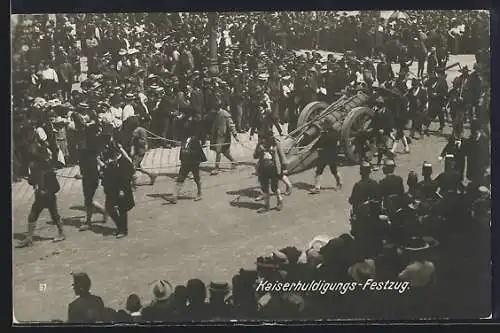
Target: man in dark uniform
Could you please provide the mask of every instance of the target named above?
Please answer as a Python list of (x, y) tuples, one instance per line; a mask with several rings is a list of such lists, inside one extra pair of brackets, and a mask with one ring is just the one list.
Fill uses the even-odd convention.
[(445, 123), (444, 112), (443, 108), (444, 108), (447, 95), (448, 95), (448, 85), (446, 81), (446, 77), (444, 69), (440, 68), (436, 71), (438, 76), (438, 77), (431, 80), (429, 88), (428, 87), (429, 106), (427, 119), (425, 125), (426, 126), (425, 133), (428, 134), (428, 130), (432, 122), (436, 116), (438, 116), (440, 125), (439, 131), (443, 131)]
[(93, 295), (90, 293), (91, 281), (87, 273), (81, 272), (72, 273), (73, 279), (73, 289), (78, 298), (69, 304), (68, 309), (68, 323), (77, 324), (86, 324), (102, 322), (105, 316), (105, 307), (103, 301), (100, 296)]
[(392, 80), (394, 77), (394, 72), (393, 72), (391, 64), (386, 61), (386, 57), (383, 53), (381, 56), (381, 61), (377, 66), (377, 77), (378, 85), (381, 86), (385, 84), (385, 82)]
[(463, 180), (465, 168), (466, 158), (467, 153), (466, 148), (467, 145), (461, 137), (458, 137), (454, 134), (451, 135), (448, 142), (443, 149), (439, 158), (441, 161), (447, 155), (453, 155), (455, 162), (455, 167)]
[(465, 208), (459, 205), (460, 194), (463, 192), (464, 188), (461, 177), (455, 166), (454, 155), (447, 155), (445, 158), (445, 163), (444, 172), (439, 175), (435, 180), (438, 196), (442, 199), (438, 205), (437, 212), (447, 221), (455, 221), (455, 218), (460, 218), (460, 215), (465, 212), (460, 208)]
[(180, 159), (181, 165), (176, 182), (177, 184), (175, 192), (171, 200), (173, 204), (177, 203), (178, 196), (181, 190), (185, 180), (191, 172), (197, 187), (197, 195), (193, 201), (198, 201), (202, 199), (202, 194), (200, 174), (200, 164), (207, 161), (207, 159), (204, 152), (199, 138), (196, 129), (194, 122), (190, 122), (186, 127), (186, 139), (182, 142), (180, 154)]
[(425, 112), (425, 108), (427, 101), (427, 91), (423, 88), (420, 80), (415, 77), (412, 81), (412, 86), (408, 93), (409, 110), (409, 114), (412, 124), (410, 138), (418, 139), (415, 134), (418, 133), (420, 136), (422, 133), (422, 125), (424, 118)]
[(459, 173), (456, 169), (455, 162), (455, 157), (452, 155), (445, 155), (445, 165), (444, 172), (437, 176), (435, 180), (439, 194), (440, 196), (444, 198), (448, 196), (456, 196), (463, 188), (462, 180)]
[(428, 163), (429, 162), (424, 161), (422, 168), (422, 172), (423, 180), (417, 184), (417, 193), (416, 198), (422, 201), (428, 202), (436, 198), (436, 194), (437, 186), (435, 182), (432, 178), (432, 174), (433, 170), (432, 168), (432, 164)]
[(28, 232), (26, 238), (15, 247), (21, 248), (33, 245), (33, 239), (36, 226), (36, 222), (41, 212), (44, 208), (48, 208), (52, 219), (56, 225), (58, 230), (58, 235), (52, 240), (56, 243), (65, 239), (61, 218), (58, 212), (56, 194), (59, 190), (60, 186), (54, 171), (51, 153), (48, 147), (47, 140), (47, 136), (42, 128), (37, 128), (35, 135), (36, 137), (31, 150), (31, 161), (29, 166), (30, 172), (28, 183), (33, 186), (35, 193), (35, 198), (28, 219)]
[(122, 146), (114, 141), (109, 133), (104, 140), (104, 148), (101, 157), (104, 165), (102, 169), (102, 183), (106, 197), (105, 204), (106, 210), (115, 223), (117, 228), (116, 234), (116, 238), (122, 238), (128, 236), (128, 212), (135, 206), (135, 202), (131, 184), (132, 178), (135, 172), (134, 166), (132, 160)]
[(416, 194), (415, 198), (420, 202), (419, 209), (423, 215), (430, 214), (431, 210), (434, 205), (436, 200), (438, 199), (438, 195), (436, 194), (437, 188), (436, 182), (432, 178), (433, 169), (431, 164), (425, 161), (424, 162), (422, 168), (422, 172), (423, 180), (417, 183), (416, 190)]
[(471, 134), (467, 141), (467, 178), (473, 182), (477, 186), (485, 185), (485, 173), (487, 168), (491, 166), (490, 149), (490, 141), (482, 129), (479, 121), (476, 119), (471, 122)]
[(394, 159), (386, 159), (383, 168), (383, 172), (385, 176), (379, 183), (379, 187), (380, 193), (382, 200), (383, 206), (389, 214), (393, 213), (401, 207), (404, 198), (405, 190), (403, 180), (400, 176), (393, 174), (396, 166)]
[(102, 213), (105, 221), (107, 217), (106, 209), (94, 199), (95, 194), (99, 185), (99, 174), (98, 161), (97, 157), (100, 152), (100, 133), (101, 129), (97, 119), (90, 119), (86, 121), (85, 116), (88, 112), (91, 116), (93, 113), (89, 111), (87, 103), (80, 103), (79, 107), (82, 114), (75, 112), (72, 116), (76, 129), (79, 133), (81, 139), (78, 144), (79, 165), (82, 178), (82, 186), (84, 197), (84, 203), (86, 210), (86, 220), (80, 227), (80, 231), (85, 231), (90, 228), (92, 221), (92, 214), (95, 208)]
[(336, 181), (337, 188), (341, 189), (342, 186), (339, 174), (337, 168), (337, 163), (339, 140), (339, 133), (338, 129), (333, 128), (332, 124), (327, 120), (323, 120), (323, 130), (318, 141), (314, 146), (313, 149), (317, 149), (319, 156), (318, 163), (315, 174), (315, 183), (314, 188), (311, 192), (311, 194), (316, 194), (320, 192), (321, 185), (320, 184), (320, 179), (325, 167), (328, 165), (332, 174)]
[(452, 88), (449, 92), (447, 97), (448, 105), (450, 110), (450, 114), (453, 125), (453, 134), (460, 137), (463, 133), (463, 127), (465, 118), (465, 114), (466, 106), (463, 97), (460, 96), (461, 92), (461, 83), (458, 77), (453, 80), (452, 84)]
[(379, 185), (376, 181), (370, 178), (371, 170), (371, 166), (369, 162), (363, 161), (360, 166), (360, 170), (361, 180), (357, 182), (354, 186), (352, 190), (351, 196), (349, 198), (349, 202), (352, 206), (352, 211), (355, 216), (357, 212), (359, 207), (359, 206), (367, 201), (374, 200), (376, 201), (380, 199)]

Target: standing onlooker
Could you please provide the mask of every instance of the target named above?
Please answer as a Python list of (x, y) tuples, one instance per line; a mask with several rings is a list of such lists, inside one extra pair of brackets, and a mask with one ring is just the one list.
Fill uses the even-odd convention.
[(105, 307), (103, 301), (100, 296), (93, 295), (90, 293), (91, 281), (87, 273), (83, 272), (78, 272), (76, 273), (72, 273), (73, 279), (73, 289), (78, 298), (69, 304), (68, 309), (68, 323), (88, 324), (102, 322), (104, 318)]
[(135, 294), (132, 294), (128, 296), (125, 309), (119, 310), (116, 315), (116, 322), (122, 322), (126, 323), (137, 322), (141, 321), (142, 317), (141, 311), (142, 307), (141, 302), (139, 296)]

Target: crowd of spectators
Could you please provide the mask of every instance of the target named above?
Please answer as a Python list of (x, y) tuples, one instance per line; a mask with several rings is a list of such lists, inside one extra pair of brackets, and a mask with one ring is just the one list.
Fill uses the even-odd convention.
[[(195, 116), (206, 126), (217, 102), (232, 113), (238, 131), (243, 132), (254, 129), (262, 93), (266, 92), (280, 123), (289, 122), (289, 130), (296, 126), (297, 113), (305, 104), (317, 98), (332, 101), (350, 80), (347, 74), (339, 75), (330, 84), (323, 78), (330, 68), (356, 67), (360, 60), (394, 52), (393, 61), (398, 61), (400, 48), (414, 49), (434, 47), (444, 53), (469, 53), (489, 46), (487, 13), (467, 11), (409, 11), (394, 21), (382, 19), (374, 12), (355, 15), (331, 12), (222, 13), (217, 15), (217, 53), (211, 48), (209, 14), (98, 14), (56, 15), (55, 21), (44, 15), (25, 17), (15, 28), (13, 40), (13, 75), (14, 173), (19, 176), (26, 175), (29, 157), (27, 147), (36, 127), (51, 127), (46, 136), (62, 151), (66, 165), (77, 162), (75, 153), (77, 136), (70, 125), (73, 112), (85, 112), (111, 124), (117, 133), (124, 130), (124, 114), (130, 112), (139, 116), (143, 126), (153, 133), (167, 139), (156, 143), (170, 146), (182, 138), (182, 119)], [(173, 286), (166, 280), (157, 280), (152, 289), (153, 301), (145, 306), (139, 296), (132, 294), (126, 299), (126, 307), (118, 311), (106, 307), (102, 299), (90, 293), (91, 282), (88, 275), (80, 272), (73, 274), (75, 292), (79, 297), (68, 307), (68, 322), (80, 323), (248, 319), (292, 319), (336, 317), (391, 318), (442, 316), (467, 316), (472, 309), (482, 312), (481, 300), (489, 296), (481, 287), (489, 284), (481, 273), (487, 271), (489, 242), (485, 237), (489, 230), (489, 190), (483, 186), (453, 198), (461, 210), (452, 212), (453, 216), (429, 214), (439, 222), (433, 240), (411, 237), (400, 243), (387, 244), (375, 251), (366, 253), (366, 246), (349, 233), (336, 237), (317, 237), (303, 249), (288, 246), (258, 260), (254, 269), (242, 270), (228, 283), (212, 283), (207, 287), (200, 279), (191, 279), (184, 285)], [(284, 283), (320, 281), (344, 283), (323, 294), (317, 291), (256, 289), (263, 280)], [(382, 293), (376, 290), (345, 290), (347, 283), (365, 284), (368, 279), (406, 281), (412, 286), (404, 293), (392, 290)], [(299, 55), (293, 51), (300, 49), (352, 52), (354, 61), (340, 60), (314, 52)], [(462, 309), (450, 313), (449, 301), (465, 304)]]
[[(410, 50), (422, 48), (412, 46), (423, 39), (424, 48), (436, 47), (443, 52), (465, 53), (488, 47), (488, 13), (468, 11), (415, 11), (405, 13), (395, 19), (384, 20), (375, 12), (362, 12), (357, 15), (335, 12), (217, 13), (217, 55), (211, 54), (208, 14), (181, 13), (39, 15), (21, 16), (13, 31), (13, 94), (14, 172), (16, 179), (27, 173), (27, 147), (34, 127), (47, 123), (53, 130), (53, 142), (63, 151), (66, 166), (76, 162), (76, 134), (69, 125), (72, 114), (82, 101), (100, 116), (107, 113), (115, 128), (121, 128), (123, 120), (122, 109), (128, 104), (144, 119), (142, 126), (171, 141), (163, 141), (167, 147), (182, 137), (181, 120), (186, 114), (194, 113), (202, 120), (204, 129), (208, 128), (214, 106), (214, 94), (219, 94), (223, 107), (230, 111), (240, 133), (257, 127), (260, 94), (267, 93), (276, 117), (283, 123), (289, 123), (289, 130), (293, 130), (301, 108), (313, 99), (322, 99), (321, 92), (328, 90), (327, 100), (331, 101), (345, 87), (359, 62), (349, 62), (350, 74), (342, 73), (343, 65), (330, 56), (326, 59), (314, 52), (301, 57), (291, 51), (299, 49), (317, 49), (340, 52), (351, 51), (358, 58), (388, 54), (389, 61), (396, 61), (403, 46)], [(327, 82), (326, 74), (334, 68), (336, 74)], [(217, 73), (212, 67), (214, 61), (219, 64)]]

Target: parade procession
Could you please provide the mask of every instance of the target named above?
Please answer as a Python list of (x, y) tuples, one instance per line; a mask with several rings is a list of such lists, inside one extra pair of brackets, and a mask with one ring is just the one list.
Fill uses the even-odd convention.
[[(469, 10), (413, 11), (321, 12), (132, 13), (16, 15), (12, 16), (12, 183), (14, 314), (18, 322), (131, 323), (245, 319), (255, 320), (468, 318), (488, 315), (490, 310), (491, 139), (490, 112), (490, 12)], [(284, 292), (258, 289), (266, 280), (275, 283), (350, 283), (361, 287), (369, 281), (389, 281), (382, 293), (353, 287), (351, 291), (319, 293), (305, 288)], [(408, 283), (408, 291), (392, 293), (387, 286)]]

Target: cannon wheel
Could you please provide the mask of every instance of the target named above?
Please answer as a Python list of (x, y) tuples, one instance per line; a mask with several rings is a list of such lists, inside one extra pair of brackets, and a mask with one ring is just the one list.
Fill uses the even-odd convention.
[(316, 117), (321, 114), (322, 111), (326, 109), (329, 105), (328, 103), (318, 101), (314, 101), (307, 104), (302, 110), (298, 118), (297, 124), (297, 128), (312, 120)]
[[(351, 110), (345, 118), (343, 123), (341, 135), (345, 153), (346, 157), (352, 162), (359, 162), (359, 155), (356, 151), (353, 143), (355, 136), (360, 129), (367, 129), (371, 122), (374, 112), (371, 108), (367, 107), (356, 107)], [(374, 148), (373, 145), (367, 154), (369, 159), (373, 156)]]

